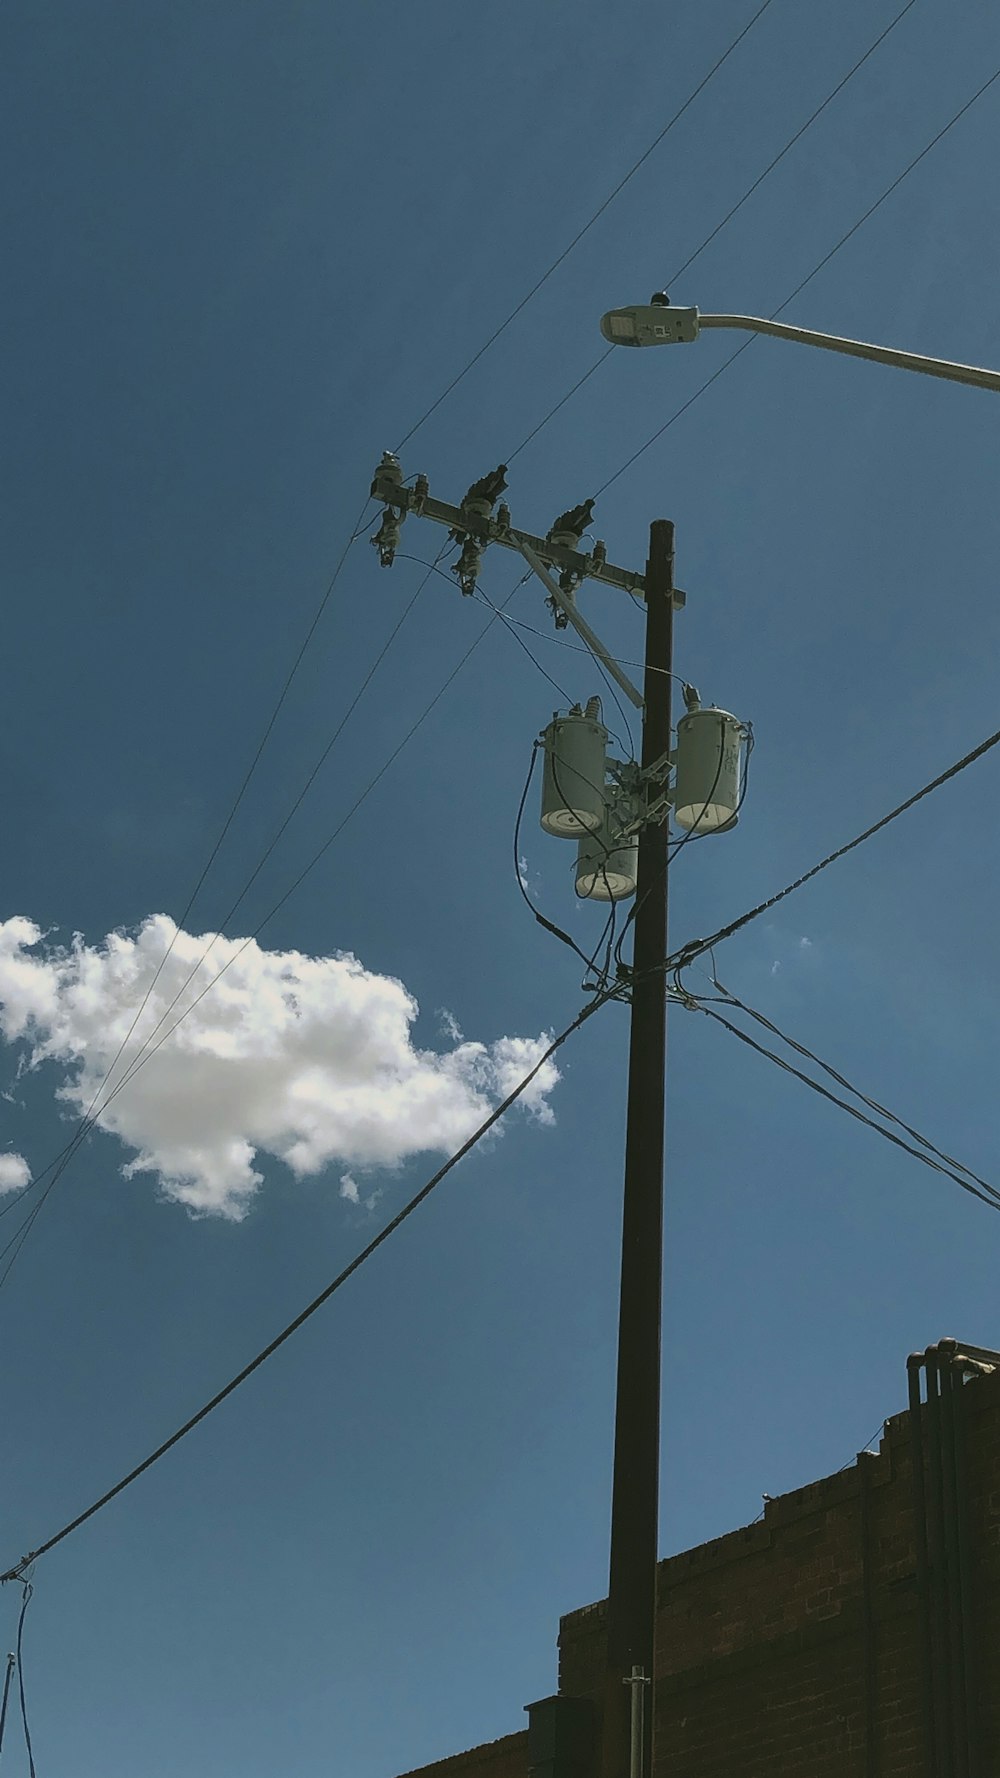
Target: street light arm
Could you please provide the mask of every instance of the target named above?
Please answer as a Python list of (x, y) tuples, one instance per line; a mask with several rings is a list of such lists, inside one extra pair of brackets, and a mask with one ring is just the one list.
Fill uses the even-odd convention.
[(815, 331), (767, 319), (747, 316), (699, 314), (697, 321), (698, 330), (709, 328), (741, 329), (787, 339), (900, 368), (1000, 392), (1000, 371), (965, 365)]

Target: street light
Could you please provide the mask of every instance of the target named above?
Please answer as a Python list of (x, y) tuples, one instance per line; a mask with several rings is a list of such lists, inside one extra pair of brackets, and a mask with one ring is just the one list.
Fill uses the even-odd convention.
[(1000, 371), (952, 362), (799, 327), (760, 317), (718, 314), (700, 314), (696, 307), (673, 307), (664, 293), (657, 293), (647, 305), (634, 305), (609, 311), (601, 318), (601, 334), (613, 345), (640, 347), (692, 342), (706, 328), (743, 330), (772, 336), (995, 391), (1000, 391)]

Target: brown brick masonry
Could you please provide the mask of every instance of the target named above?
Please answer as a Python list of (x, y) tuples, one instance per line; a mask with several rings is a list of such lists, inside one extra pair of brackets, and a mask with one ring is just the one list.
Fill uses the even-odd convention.
[[(769, 1502), (762, 1522), (663, 1561), (658, 1566), (657, 1654), (654, 1693), (657, 1778), (923, 1778), (927, 1769), (921, 1656), (922, 1604), (917, 1592), (916, 1529), (909, 1413), (888, 1420), (878, 1456), (863, 1456), (849, 1469)], [(982, 1775), (1000, 1774), (1000, 1370), (961, 1385), (967, 1456), (967, 1509), (973, 1565), (976, 1680)], [(425, 1767), (410, 1778), (563, 1778), (590, 1778), (585, 1764), (532, 1761), (525, 1732)], [(559, 1635), (559, 1692), (563, 1699), (598, 1700), (604, 1660), (604, 1602), (564, 1616)]]

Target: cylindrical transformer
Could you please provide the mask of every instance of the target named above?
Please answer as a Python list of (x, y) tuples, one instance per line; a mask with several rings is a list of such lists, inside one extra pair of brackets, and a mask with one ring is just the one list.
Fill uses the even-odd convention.
[(600, 828), (579, 838), (576, 870), (576, 894), (581, 897), (606, 901), (613, 901), (630, 897), (636, 892), (638, 859), (638, 835), (623, 835), (612, 804), (607, 807)]
[(543, 733), (544, 762), (540, 824), (551, 836), (576, 839), (581, 833), (597, 830), (603, 820), (605, 804), (605, 766), (608, 732), (596, 715), (577, 711), (554, 718)]
[(718, 832), (735, 825), (738, 813), (741, 751), (744, 730), (737, 718), (724, 711), (711, 707), (691, 711), (678, 721), (675, 784), (673, 813), (677, 826), (700, 833)]

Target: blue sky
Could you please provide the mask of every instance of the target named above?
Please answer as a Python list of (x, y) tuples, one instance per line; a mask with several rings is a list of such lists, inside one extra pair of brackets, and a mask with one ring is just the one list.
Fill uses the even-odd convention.
[[(34, 922), (43, 971), (77, 932), (90, 974), (37, 1068), (17, 1040), (3, 1046), (3, 1151), (42, 1167), (72, 1128), (58, 1091), (101, 1055), (108, 935), (184, 909), (359, 510), (381, 449), (396, 443), (574, 235), (753, 13), (734, 0), (671, 14), (652, 4), (362, 9), (246, 0), (142, 6), (9, 3), (0, 14), (3, 233), (4, 919)], [(381, 1778), (521, 1726), (521, 1705), (554, 1689), (557, 1616), (605, 1591), (627, 1017), (611, 1006), (564, 1051), (548, 1122), (517, 1114), (256, 1378), (134, 1488), (37, 1566), (24, 1673), (39, 1768), (98, 1778), (344, 1773)], [(614, 561), (641, 567), (651, 518), (677, 523), (677, 667), (705, 696), (756, 723), (750, 791), (737, 833), (681, 854), (671, 888), (675, 942), (710, 931), (795, 876), (996, 728), (996, 403), (988, 394), (760, 341), (600, 498), (596, 526)], [(946, 1333), (1000, 1345), (992, 1213), (819, 1100), (693, 1012), (670, 1017), (661, 1548), (666, 1554), (748, 1522), (772, 1495), (843, 1465), (903, 1402), (905, 1353)], [(327, 1282), (435, 1166), (420, 1120), (386, 1114), (396, 1164), (294, 1169), (264, 1150), (244, 1217), (191, 1216), (154, 1170), (122, 1177), (144, 1136), (161, 1148), (219, 1129), (219, 1078), (169, 1061), (151, 1060), (135, 1143), (98, 1133), (50, 1195), (3, 1289), (4, 1566), (35, 1546), (168, 1434)], [(497, 624), (340, 837), (260, 935), (261, 952), (360, 960), (359, 1047), (393, 979), (420, 1005), (404, 1060), (437, 1090), (456, 1026), (496, 1062), (498, 1041), (559, 1029), (581, 1004), (576, 960), (530, 921), (513, 879), (511, 830), (531, 747), (556, 694)], [(995, 754), (719, 950), (722, 980), (951, 1152), (999, 1184)], [(850, 0), (836, 9), (777, 0), (564, 265), (404, 450), (404, 466), (450, 500), (518, 445), (600, 353), (599, 315), (666, 282), (899, 8)], [(705, 310), (771, 313), (1000, 62), (994, 9), (921, 1), (672, 291)], [(785, 319), (975, 363), (1000, 365), (995, 290), (998, 83), (792, 303)], [(413, 562), (383, 573), (363, 538), (354, 546), (186, 932), (216, 932), (419, 581)], [(254, 929), (341, 819), (485, 623), (485, 611), (432, 577), (289, 830), (224, 933), (228, 942)], [(602, 485), (733, 350), (721, 333), (668, 353), (616, 353), (510, 466), (513, 519), (533, 531)], [(522, 845), (544, 909), (585, 942), (600, 916), (572, 902), (567, 849), (542, 836), (531, 814)], [(583, 608), (623, 657), (641, 652), (641, 616), (629, 601), (591, 586)], [(601, 689), (584, 658), (526, 638), (572, 698)], [(410, 519), (403, 549), (430, 560), (443, 538)], [(526, 585), (509, 609), (546, 631), (541, 591)], [(487, 557), (484, 590), (505, 598), (517, 569)], [(6, 1587), (0, 1610), (11, 1642), (20, 1594)], [(497, 1088), (443, 1070), (458, 1096)], [(28, 1768), (9, 1728), (10, 1773)]]

